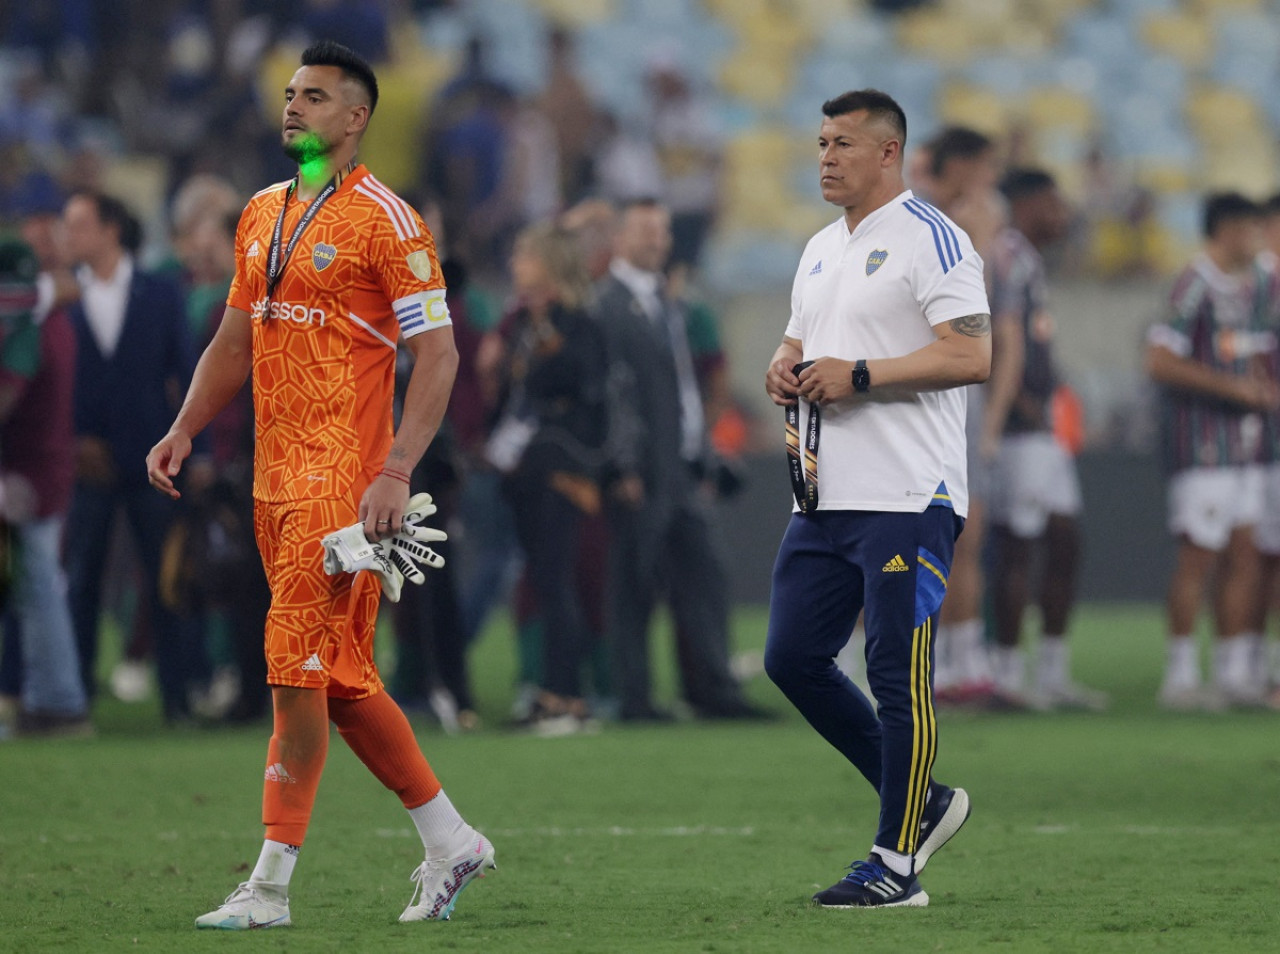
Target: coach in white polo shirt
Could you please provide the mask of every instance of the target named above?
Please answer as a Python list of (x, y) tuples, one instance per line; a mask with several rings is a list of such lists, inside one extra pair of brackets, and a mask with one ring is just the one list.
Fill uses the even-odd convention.
[[(801, 419), (788, 421), (797, 507), (783, 539), (774, 574), (765, 670), (810, 723), (866, 777), (881, 797), (879, 826), (868, 858), (853, 863), (847, 877), (814, 897), (819, 904), (838, 907), (923, 906), (929, 902), (916, 877), (931, 855), (959, 829), (970, 811), (967, 794), (932, 781), (937, 739), (931, 688), (932, 636), (967, 503), (964, 385), (986, 380), (990, 365), (990, 322), (981, 261), (969, 240), (948, 218), (904, 188), (902, 169), (907, 120), (897, 102), (877, 89), (845, 93), (826, 103), (818, 141), (822, 195), (845, 214), (808, 242), (795, 277), (790, 323), (765, 377), (768, 395)], [(879, 710), (837, 669), (833, 658), (847, 640), (861, 611), (864, 615), (868, 679)], [(820, 429), (810, 426), (820, 410)]]

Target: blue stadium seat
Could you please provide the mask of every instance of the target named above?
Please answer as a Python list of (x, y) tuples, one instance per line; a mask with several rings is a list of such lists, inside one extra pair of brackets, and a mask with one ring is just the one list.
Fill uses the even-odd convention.
[[(803, 248), (805, 239), (781, 238), (775, 234), (752, 232), (746, 232), (710, 245), (704, 267), (704, 274), (709, 285), (737, 292), (773, 292), (781, 288), (789, 288), (795, 273), (796, 263)], [(829, 219), (834, 220), (834, 211)]]
[(1130, 21), (1140, 19), (1149, 14), (1165, 14), (1179, 12), (1180, 6), (1179, 0), (1108, 0), (1107, 4), (1113, 16)]
[(1162, 226), (1182, 243), (1193, 244), (1198, 242), (1201, 234), (1203, 197), (1197, 192), (1187, 191), (1167, 194), (1161, 197), (1157, 211), (1158, 218)]
[(1015, 98), (1027, 89), (1042, 84), (1045, 78), (1045, 63), (1044, 58), (994, 54), (979, 56), (961, 69), (960, 74), (972, 84), (989, 89), (999, 94)]

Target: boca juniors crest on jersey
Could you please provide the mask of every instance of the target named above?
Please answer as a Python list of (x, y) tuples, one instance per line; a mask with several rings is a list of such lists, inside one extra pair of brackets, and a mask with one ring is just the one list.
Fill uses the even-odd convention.
[(312, 258), (313, 266), (317, 272), (325, 270), (336, 258), (337, 249), (334, 246), (317, 242), (313, 249)]
[(871, 276), (875, 272), (882, 266), (887, 259), (888, 255), (888, 251), (876, 249), (869, 253), (865, 268), (867, 276)]

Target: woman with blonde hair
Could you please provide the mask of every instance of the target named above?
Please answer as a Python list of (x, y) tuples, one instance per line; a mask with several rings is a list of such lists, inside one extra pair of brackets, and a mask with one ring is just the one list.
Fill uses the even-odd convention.
[(510, 264), (517, 307), (504, 323), (506, 343), (500, 417), (488, 444), (488, 460), (508, 475), (505, 484), (514, 511), (518, 537), (525, 552), (527, 572), (543, 623), (543, 670), (540, 693), (529, 721), (537, 734), (558, 735), (580, 731), (589, 723), (580, 680), (590, 642), (576, 576), (581, 518), (600, 509), (598, 482), (607, 425), (605, 398), (606, 355), (603, 333), (585, 308), (591, 288), (576, 236), (553, 223), (529, 226), (516, 239)]

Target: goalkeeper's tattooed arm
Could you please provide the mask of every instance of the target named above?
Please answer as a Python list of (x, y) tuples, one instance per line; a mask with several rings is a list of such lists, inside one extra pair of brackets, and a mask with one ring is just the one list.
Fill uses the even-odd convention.
[(248, 377), (252, 362), (252, 335), (250, 314), (240, 309), (228, 307), (214, 337), (200, 358), (184, 402), (169, 432), (152, 449), (146, 459), (148, 477), (153, 487), (175, 499), (181, 496), (172, 481), (191, 452), (191, 441), (234, 397)]

